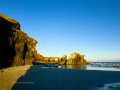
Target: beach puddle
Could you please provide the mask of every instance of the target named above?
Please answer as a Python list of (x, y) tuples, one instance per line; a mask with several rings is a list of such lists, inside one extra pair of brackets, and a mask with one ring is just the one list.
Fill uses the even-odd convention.
[(73, 64), (69, 65), (61, 65), (61, 68), (65, 68), (72, 69), (87, 69), (87, 66), (83, 64)]
[(116, 83), (110, 83), (101, 85), (97, 85), (96, 87), (96, 90), (120, 90), (120, 82)]
[(116, 65), (120, 64), (119, 62), (115, 63), (114, 62), (110, 63), (112, 62), (105, 63), (104, 61), (104, 63), (100, 62), (102, 63), (98, 63), (84, 64), (65, 64), (67, 65), (63, 64), (65, 65), (55, 64), (43, 64), (43, 67), (41, 68), (61, 68), (74, 69), (81, 69), (92, 70), (96, 70), (109, 71), (120, 71), (120, 67), (113, 67)]

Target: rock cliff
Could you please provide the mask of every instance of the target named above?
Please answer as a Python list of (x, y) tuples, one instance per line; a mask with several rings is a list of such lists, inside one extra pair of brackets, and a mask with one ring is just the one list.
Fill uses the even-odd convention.
[(52, 63), (69, 64), (87, 64), (87, 62), (84, 58), (84, 55), (82, 55), (78, 53), (72, 53), (69, 58), (67, 61), (67, 55), (63, 55), (61, 58), (57, 57), (45, 57), (37, 53), (36, 47), (35, 47), (38, 42), (32, 38), (30, 37), (24, 32), (20, 29), (20, 25), (19, 22), (15, 21), (15, 20), (5, 16), (4, 15), (0, 13), (0, 67), (16, 66), (27, 65), (31, 65), (37, 61), (39, 62), (37, 63)]
[(19, 22), (15, 21), (15, 20), (5, 16), (4, 15), (0, 13), (0, 58), (1, 56), (0, 63), (0, 67), (12, 66), (16, 66), (25, 65), (32, 64), (36, 57), (37, 53), (36, 47), (35, 47), (38, 42), (32, 38), (28, 36), (27, 35), (24, 31), (23, 33), (21, 29), (20, 31), (20, 26)]
[(86, 60), (84, 59), (84, 55), (78, 54), (80, 53), (75, 53), (73, 52), (69, 57), (67, 63), (68, 64), (88, 64)]
[(37, 54), (37, 55), (35, 59), (35, 61), (43, 61), (44, 60), (44, 56), (38, 53)]

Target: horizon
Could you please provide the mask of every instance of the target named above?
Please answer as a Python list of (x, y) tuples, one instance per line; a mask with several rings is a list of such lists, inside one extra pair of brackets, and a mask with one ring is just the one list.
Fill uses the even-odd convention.
[(87, 61), (96, 62), (117, 62), (115, 61), (120, 62), (120, 0), (96, 0), (90, 0), (92, 1), (86, 0), (57, 0), (50, 0), (52, 1), (46, 0), (22, 0), (18, 1), (10, 0), (5, 0), (0, 2), (0, 13), (19, 22), (21, 26), (21, 30), (27, 34), (30, 38), (31, 37), (39, 42), (36, 45), (36, 50), (38, 50), (38, 53), (44, 56), (45, 57), (62, 57), (62, 56), (67, 54), (67, 60), (73, 52), (77, 53), (80, 53), (81, 55), (85, 55), (84, 57)]

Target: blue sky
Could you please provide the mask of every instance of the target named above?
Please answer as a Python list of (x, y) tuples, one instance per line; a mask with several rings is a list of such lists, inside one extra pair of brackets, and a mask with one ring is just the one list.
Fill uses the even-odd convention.
[(79, 54), (85, 55), (85, 59), (88, 61), (120, 61), (120, 0), (0, 0), (0, 13), (1, 13), (17, 21), (21, 24), (21, 30), (25, 32), (31, 37), (38, 41), (36, 48), (40, 54), (46, 57), (61, 57), (66, 54), (68, 55), (68, 58), (72, 52), (81, 53)]

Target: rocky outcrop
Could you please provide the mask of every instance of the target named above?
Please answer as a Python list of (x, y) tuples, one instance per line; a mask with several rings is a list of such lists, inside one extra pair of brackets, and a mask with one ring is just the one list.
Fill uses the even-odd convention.
[(37, 55), (35, 59), (35, 61), (43, 61), (44, 60), (44, 56), (38, 53), (37, 54)]
[[(35, 59), (35, 63), (54, 63), (65, 64), (65, 63), (67, 59), (67, 55), (63, 55), (60, 59), (60, 57), (46, 57), (40, 56), (40, 58), (43, 58), (41, 59), (38, 58), (36, 61)], [(37, 57), (38, 57), (38, 56), (37, 55)]]
[(66, 64), (67, 59), (67, 55), (63, 55), (61, 58), (61, 61), (60, 59), (59, 64)]
[(20, 29), (20, 25), (19, 22), (15, 21), (15, 20), (5, 16), (4, 15), (0, 13), (0, 67), (14, 66), (27, 65), (32, 65), (33, 63), (33, 61), (40, 61), (42, 63), (52, 63), (69, 64), (85, 64), (88, 62), (84, 59), (84, 55), (80, 55), (79, 53), (72, 53), (67, 61), (67, 55), (63, 55), (61, 58), (57, 57), (45, 57), (41, 55), (38, 53), (37, 52), (36, 47), (35, 47), (38, 42), (32, 38), (30, 37), (24, 32)]
[(0, 67), (11, 66), (29, 65), (31, 65), (35, 59), (37, 54), (37, 52), (36, 47), (35, 47), (38, 42), (32, 38), (28, 36), (27, 35), (24, 31), (23, 33), (21, 29), (20, 31), (20, 26), (19, 22), (15, 21), (15, 20), (5, 16), (4, 15), (0, 13), (0, 58), (1, 56), (0, 63)]
[(44, 61), (51, 62), (57, 62), (61, 59), (58, 57), (44, 57)]
[(115, 65), (117, 66), (113, 66), (116, 67), (120, 67), (120, 65)]
[(64, 55), (61, 57), (61, 61), (66, 61), (67, 59), (67, 55)]
[(82, 55), (78, 53), (72, 53), (68, 59), (67, 64), (87, 64), (87, 62), (84, 58), (85, 55)]

